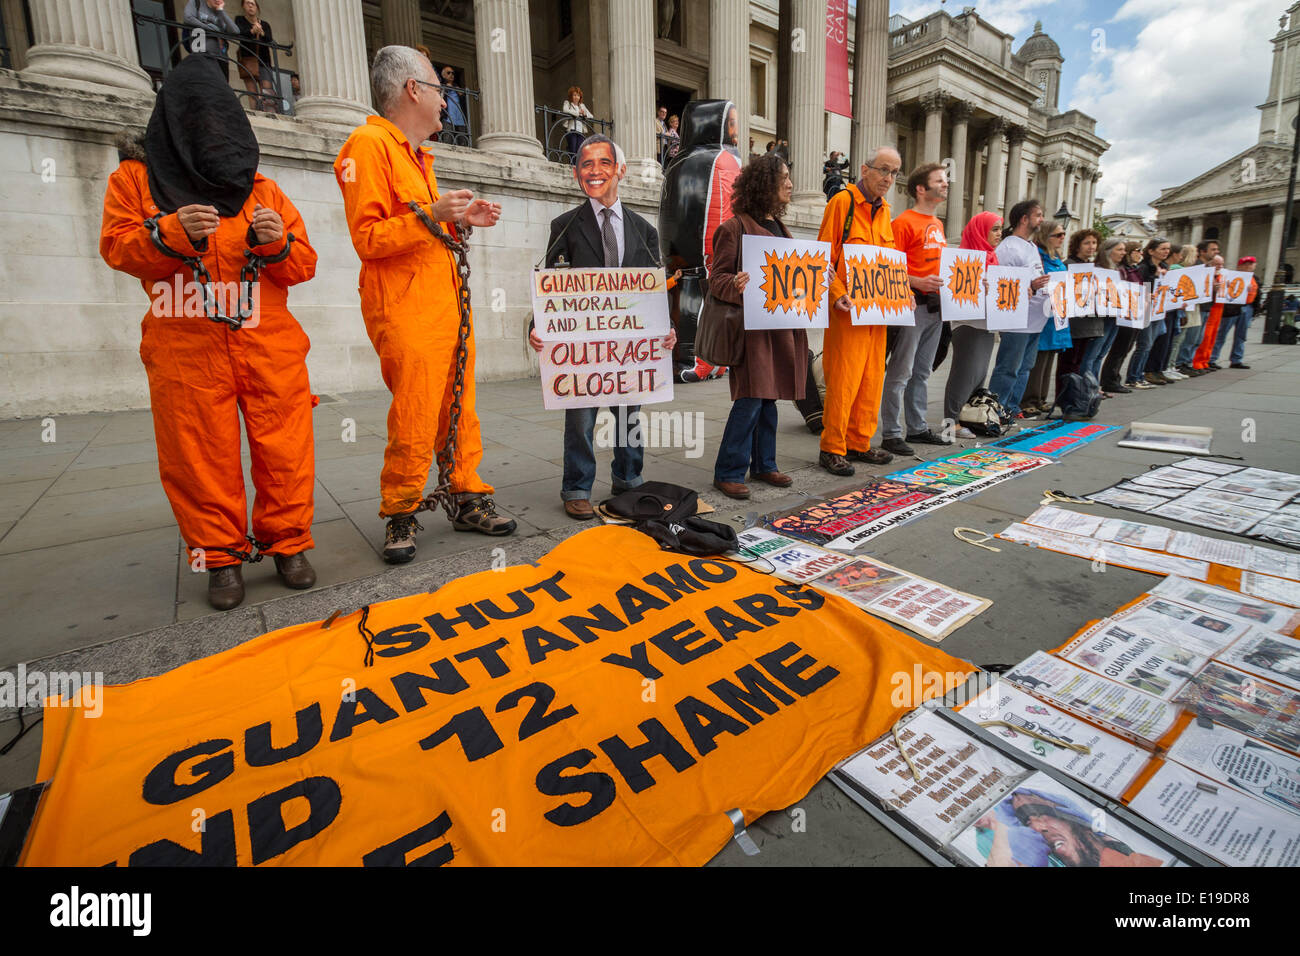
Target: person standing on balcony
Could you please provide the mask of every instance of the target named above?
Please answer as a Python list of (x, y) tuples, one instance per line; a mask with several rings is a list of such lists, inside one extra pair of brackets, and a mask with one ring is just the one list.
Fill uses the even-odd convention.
[(242, 0), (242, 14), (235, 18), (235, 23), (241, 38), (238, 56), (241, 77), (248, 92), (256, 95), (260, 89), (263, 95), (251, 98), (257, 108), (270, 112), (278, 112), (278, 97), (274, 91), (274, 74), (271, 64), (270, 45), (273, 41), (271, 24), (261, 18), (258, 0)]
[[(565, 150), (573, 155), (573, 162), (576, 167), (578, 150), (586, 137), (595, 130), (580, 119), (564, 120), (565, 136)], [(566, 94), (566, 100), (562, 107), (563, 111), (576, 117), (595, 118), (583, 101), (583, 92), (579, 86), (570, 86)]]
[[(192, 29), (185, 31), (183, 41), (188, 53), (208, 53), (226, 59), (230, 37), (238, 36), (240, 32), (236, 24), (225, 11), (225, 0), (187, 0), (183, 16), (184, 24)], [(221, 69), (228, 73), (228, 67), (222, 64)], [(201, 40), (198, 34), (202, 31)]]
[(457, 145), (470, 146), (463, 94), (447, 87), (460, 87), (456, 80), (455, 68), (449, 64), (442, 67), (440, 75), (444, 91), (443, 95), (446, 104), (442, 117), (443, 129), (440, 135), (440, 141)]
[[(391, 45), (378, 50), (370, 74), (379, 113), (351, 133), (333, 164), (352, 241), (362, 264), (359, 282), (362, 314), (370, 338), (378, 354), (382, 377), (393, 395), (380, 486), (380, 517), (388, 520), (383, 558), (389, 563), (406, 563), (415, 557), (417, 521), (436, 451), (447, 446), (459, 349), (461, 279), (453, 251), (424, 224), (425, 217), (458, 241), (466, 235), (465, 227), (490, 227), (498, 221), (501, 207), (462, 189), (440, 193), (434, 173), (432, 147), (420, 145), (441, 131), (442, 98), (438, 78), (429, 60), (411, 47)], [(465, 342), (464, 381), (449, 489), (456, 507), (454, 530), (506, 536), (514, 531), (517, 523), (496, 513), (491, 487), (478, 476), (483, 450), (475, 404), (474, 341), (472, 327)]]

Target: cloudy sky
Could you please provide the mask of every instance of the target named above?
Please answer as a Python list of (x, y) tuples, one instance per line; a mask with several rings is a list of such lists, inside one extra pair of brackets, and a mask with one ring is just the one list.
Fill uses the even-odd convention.
[(993, 26), (1016, 36), (1012, 49), (1018, 49), (1038, 21), (1059, 46), (1064, 57), (1060, 109), (1075, 108), (1097, 119), (1097, 133), (1112, 143), (1100, 161), (1104, 176), (1097, 184), (1107, 212), (1124, 212), (1127, 191), (1127, 211), (1152, 216), (1148, 203), (1164, 188), (1178, 185), (1235, 155), (1257, 141), (1260, 113), (1255, 107), (1267, 98), (1272, 59), (1271, 41), (1288, 0), (1059, 0), (952, 0), (940, 6), (937, 0), (891, 0), (891, 12), (916, 20), (940, 8), (955, 16), (970, 4)]

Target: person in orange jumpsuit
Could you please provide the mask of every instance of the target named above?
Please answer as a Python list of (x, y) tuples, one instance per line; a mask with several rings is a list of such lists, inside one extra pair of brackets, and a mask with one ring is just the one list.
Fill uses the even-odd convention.
[[(273, 181), (257, 173), (258, 148), (246, 115), (212, 59), (197, 54), (184, 60), (165, 80), (144, 139), (124, 143), (122, 162), (108, 179), (99, 252), (110, 267), (139, 278), (152, 303), (143, 320), (140, 354), (148, 376), (161, 480), (196, 569), (209, 571), (209, 602), (220, 611), (238, 606), (244, 594), (240, 562), (254, 558), (251, 544), (274, 557), (278, 574), (289, 588), (310, 588), (317, 578), (304, 552), (312, 547), (314, 460), (311, 393), (305, 361), (310, 341), (287, 307), (287, 287), (313, 278), (317, 259), (298, 211)], [(208, 317), (214, 313), (238, 315), (239, 280), (248, 250), (270, 259), (248, 289), (253, 307), (241, 328)], [(200, 258), (211, 278), (216, 301), (207, 306), (189, 264), (162, 251), (151, 235), (150, 222), (156, 222), (158, 240), (177, 254)], [(241, 455), (240, 412), (248, 438), (255, 495), (250, 536)]]
[[(825, 208), (817, 240), (830, 243), (833, 268), (829, 295), (831, 311), (823, 345), (823, 366), (826, 382), (826, 395), (818, 463), (833, 475), (848, 476), (855, 474), (850, 460), (886, 465), (894, 457), (882, 449), (872, 449), (869, 442), (877, 427), (885, 367), (886, 326), (853, 326), (841, 244), (856, 243), (895, 248), (890, 205), (884, 198), (900, 170), (901, 158), (895, 150), (882, 146), (862, 168), (860, 181), (833, 195)], [(846, 237), (844, 228), (851, 206), (852, 220)]]
[(1216, 343), (1225, 305), (1220, 300), (1222, 278), (1220, 272), (1223, 263), (1222, 257), (1216, 256), (1211, 262), (1215, 267), (1214, 299), (1204, 323), (1201, 340), (1194, 354), (1191, 364), (1194, 369), (1204, 371), (1220, 370), (1216, 363), (1211, 369), (1210, 359)]
[[(353, 244), (362, 263), (359, 282), (362, 315), (380, 361), (382, 377), (393, 396), (388, 417), (388, 438), (380, 480), (380, 518), (388, 518), (384, 560), (402, 564), (414, 558), (416, 530), (423, 530), (415, 519), (436, 453), (447, 443), (460, 323), (459, 280), (455, 256), (427, 227), (408, 203), (415, 200), (426, 215), (456, 239), (463, 235), (463, 225), (483, 227), (497, 223), (501, 206), (474, 197), (468, 189), (439, 193), (430, 149), (420, 144), (438, 135), (443, 101), (437, 75), (428, 59), (410, 47), (388, 45), (377, 52), (370, 75), (381, 116), (372, 116), (351, 134), (333, 163)], [(474, 342), (471, 328), (450, 486), (457, 510), (452, 527), (500, 536), (515, 531), (515, 522), (496, 513), (491, 488), (476, 472), (483, 456), (479, 422), (475, 411)]]

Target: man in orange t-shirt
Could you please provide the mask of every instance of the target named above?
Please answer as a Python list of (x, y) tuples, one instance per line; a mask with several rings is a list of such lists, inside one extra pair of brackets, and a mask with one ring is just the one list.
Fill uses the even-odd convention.
[[(909, 281), (916, 298), (915, 325), (900, 327), (886, 366), (881, 405), (881, 447), (890, 453), (910, 456), (915, 452), (909, 443), (944, 445), (952, 443), (931, 431), (926, 421), (927, 385), (942, 329), (939, 301), (941, 253), (946, 244), (943, 224), (933, 213), (945, 201), (949, 187), (945, 167), (936, 163), (926, 163), (913, 170), (905, 187), (915, 204), (892, 221), (896, 248), (907, 253)], [(900, 418), (904, 418), (907, 430), (904, 441)]]

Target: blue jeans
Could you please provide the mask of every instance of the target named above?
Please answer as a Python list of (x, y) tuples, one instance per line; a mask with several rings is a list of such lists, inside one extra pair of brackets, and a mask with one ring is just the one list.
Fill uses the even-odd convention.
[(1100, 384), (1102, 364), (1117, 335), (1118, 327), (1114, 320), (1107, 320), (1107, 329), (1102, 336), (1090, 341), (1083, 358), (1081, 372), (1091, 372), (1095, 380)]
[[(596, 473), (593, 433), (599, 408), (566, 409), (564, 437), (564, 460), (561, 497), (564, 501), (589, 499)], [(612, 485), (615, 494), (644, 483), (641, 473), (644, 459), (644, 438), (638, 425), (640, 406), (623, 406), (609, 408), (615, 419)]]
[(1172, 363), (1174, 368), (1180, 368), (1185, 365), (1191, 365), (1196, 352), (1201, 343), (1208, 314), (1202, 314), (1202, 321), (1200, 325), (1187, 328), (1184, 338), (1180, 346), (1176, 360)]
[(1241, 364), (1244, 357), (1244, 351), (1251, 323), (1253, 319), (1254, 305), (1245, 305), (1238, 316), (1231, 320), (1225, 319), (1221, 320), (1217, 341), (1210, 360), (1213, 364), (1218, 364), (1219, 357), (1230, 330), (1234, 331), (1234, 339), (1230, 354), (1230, 364)]
[(1147, 327), (1140, 331), (1138, 341), (1129, 364), (1126, 384), (1132, 384), (1144, 380), (1149, 353), (1155, 340), (1165, 332), (1166, 319), (1155, 320)]
[(1020, 410), (1019, 403), (1023, 396), (1030, 374), (1038, 355), (1039, 332), (1025, 333), (1003, 331), (1001, 335), (1001, 340), (989, 383), (989, 389), (996, 395), (1006, 414), (1014, 418)]
[(715, 464), (715, 481), (743, 483), (747, 468), (750, 475), (764, 474), (777, 471), (776, 458), (777, 405), (775, 399), (739, 398), (733, 402), (724, 430)]

